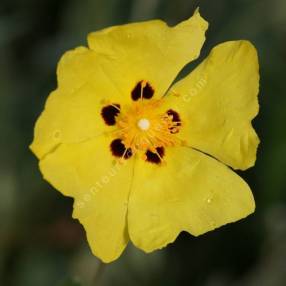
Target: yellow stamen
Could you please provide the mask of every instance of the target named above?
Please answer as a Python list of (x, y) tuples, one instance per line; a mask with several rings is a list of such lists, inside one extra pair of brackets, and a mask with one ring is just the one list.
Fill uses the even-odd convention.
[[(141, 152), (145, 154), (148, 150), (154, 153), (163, 161), (162, 157), (157, 150), (158, 147), (170, 147), (183, 144), (181, 140), (173, 132), (178, 131), (183, 122), (179, 121), (173, 121), (173, 116), (163, 112), (161, 108), (162, 100), (152, 100), (144, 101), (146, 100), (132, 103), (131, 107), (127, 109), (121, 108), (121, 111), (117, 118), (116, 123), (118, 129), (116, 133), (117, 138), (120, 138), (127, 149), (131, 149), (132, 153)], [(141, 84), (142, 90), (147, 83), (143, 81)], [(123, 159), (125, 154), (124, 152)]]

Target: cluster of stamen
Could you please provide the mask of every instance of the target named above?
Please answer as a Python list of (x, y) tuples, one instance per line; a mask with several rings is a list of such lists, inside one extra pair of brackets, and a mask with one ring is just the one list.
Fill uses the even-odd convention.
[(141, 154), (144, 160), (154, 163), (160, 163), (164, 162), (165, 148), (179, 145), (183, 142), (174, 135), (179, 132), (182, 123), (179, 114), (175, 111), (170, 109), (166, 111), (162, 109), (163, 100), (151, 99), (150, 93), (154, 91), (150, 84), (145, 81), (140, 81), (132, 91), (131, 96), (134, 101), (129, 107), (121, 106), (116, 103), (112, 103), (102, 109), (102, 115), (106, 124), (115, 122), (117, 129), (113, 133), (116, 139), (111, 142), (111, 150), (114, 156), (124, 159), (128, 159), (135, 153)]

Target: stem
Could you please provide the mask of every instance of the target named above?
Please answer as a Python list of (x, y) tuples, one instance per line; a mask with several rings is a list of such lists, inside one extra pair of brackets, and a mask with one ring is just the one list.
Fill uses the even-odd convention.
[(105, 263), (104, 263), (101, 261), (99, 261), (98, 265), (95, 272), (93, 279), (92, 284), (91, 286), (99, 286), (100, 284), (100, 280), (103, 274), (105, 267)]

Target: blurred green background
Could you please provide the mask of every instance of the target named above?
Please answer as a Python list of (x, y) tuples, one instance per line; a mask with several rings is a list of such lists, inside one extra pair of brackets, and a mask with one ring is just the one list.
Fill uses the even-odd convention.
[[(0, 286), (15, 286), (130, 285), (162, 285), (223, 286), (228, 285), (241, 286), (286, 286), (286, 87), (285, 83), (286, 55), (286, 0), (204, 0), (200, 1), (184, 0), (83, 0), (1, 0), (0, 9), (0, 185)], [(60, 56), (67, 50), (86, 43), (87, 33), (107, 26), (156, 18), (160, 18), (172, 25), (191, 16), (197, 5), (201, 8), (201, 13), (210, 23), (207, 40), (202, 53), (203, 58), (215, 44), (228, 40), (247, 39), (254, 43), (259, 52), (261, 69), (260, 115), (253, 121), (262, 142), (259, 148), (256, 166), (241, 174), (252, 187), (257, 203), (257, 212), (248, 218), (197, 238), (182, 232), (175, 243), (160, 251), (147, 255), (130, 245), (119, 260), (103, 268), (89, 250), (82, 227), (71, 218), (72, 200), (64, 197), (45, 182), (39, 173), (37, 161), (28, 148), (33, 136), (33, 127), (49, 93), (56, 85), (55, 69)]]

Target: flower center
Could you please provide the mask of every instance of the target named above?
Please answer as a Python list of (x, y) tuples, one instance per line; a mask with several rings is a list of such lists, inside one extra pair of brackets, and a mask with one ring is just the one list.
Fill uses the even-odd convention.
[(141, 130), (145, 131), (149, 129), (150, 125), (150, 121), (148, 119), (144, 118), (140, 119), (137, 123), (137, 125)]
[(166, 111), (161, 108), (162, 100), (151, 100), (145, 101), (140, 101), (134, 102), (128, 107), (122, 109), (116, 120), (116, 124), (118, 129), (115, 135), (117, 139), (120, 138), (125, 148), (131, 150), (133, 155), (138, 152), (142, 153), (144, 158), (152, 156), (151, 153), (155, 154), (161, 161), (164, 148), (172, 146), (181, 145), (182, 143), (176, 136), (177, 130), (179, 130), (181, 123), (179, 116), (175, 111), (167, 110)]
[(142, 80), (137, 83), (131, 93), (132, 103), (127, 106), (116, 103), (111, 103), (103, 107), (101, 111), (101, 115), (105, 123), (110, 126), (114, 125), (118, 128), (112, 132), (114, 138), (110, 145), (110, 149), (113, 155), (122, 159), (127, 159), (131, 157), (136, 153), (141, 154), (143, 159), (148, 162), (159, 164), (165, 161), (166, 151), (167, 147), (182, 145), (186, 144), (176, 136), (182, 126), (180, 115), (175, 111), (171, 109), (163, 109), (163, 99), (153, 99), (154, 90), (152, 86), (149, 82)]

